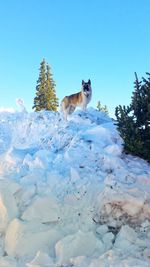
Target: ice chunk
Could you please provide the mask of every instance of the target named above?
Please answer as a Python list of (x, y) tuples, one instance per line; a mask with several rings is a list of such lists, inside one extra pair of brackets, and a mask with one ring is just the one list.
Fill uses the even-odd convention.
[(22, 216), (23, 221), (24, 220), (31, 221), (36, 221), (44, 223), (51, 222), (55, 222), (59, 220), (60, 214), (59, 207), (55, 198), (51, 196), (45, 196), (43, 197), (37, 197), (33, 202), (25, 211)]
[(68, 259), (79, 256), (87, 256), (89, 257), (93, 255), (94, 254), (98, 253), (97, 255), (104, 252), (104, 246), (100, 240), (96, 238), (94, 234), (91, 232), (89, 232), (85, 233), (79, 230), (78, 232), (72, 235), (69, 235), (62, 239), (63, 240), (58, 241), (55, 247), (56, 255), (57, 259), (60, 264), (66, 263), (70, 260)]
[(34, 259), (29, 263), (27, 263), (27, 267), (38, 267), (42, 266), (47, 267), (52, 267), (54, 266), (54, 262), (53, 261), (48, 255), (48, 254), (41, 251), (38, 251)]
[(17, 263), (15, 259), (9, 256), (4, 256), (6, 257), (1, 257), (0, 260), (0, 266), (3, 267), (17, 267)]
[(9, 256), (22, 258), (26, 258), (30, 260), (32, 260), (36, 253), (40, 250), (44, 251), (45, 253), (49, 253), (50, 255), (54, 257), (54, 247), (57, 241), (63, 237), (62, 233), (54, 228), (50, 229), (46, 226), (42, 224), (38, 223), (35, 223), (23, 222), (17, 219), (14, 219), (9, 225), (6, 233), (5, 242), (5, 250)]
[(132, 249), (136, 248), (137, 232), (136, 234), (135, 230), (127, 225), (123, 225), (125, 226), (122, 226), (120, 231), (117, 236), (114, 246), (120, 249), (123, 249), (125, 251), (130, 251), (130, 250), (132, 246)]
[(15, 199), (13, 195), (9, 189), (3, 188), (1, 192), (0, 193), (0, 232), (1, 232), (5, 231), (9, 222), (14, 218), (18, 216), (18, 210)]

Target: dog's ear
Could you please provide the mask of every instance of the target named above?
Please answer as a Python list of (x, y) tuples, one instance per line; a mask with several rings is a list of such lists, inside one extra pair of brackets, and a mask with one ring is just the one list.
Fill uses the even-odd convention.
[(83, 79), (82, 81), (82, 85), (86, 84), (85, 83)]
[(91, 84), (91, 80), (89, 78), (88, 83), (90, 86)]

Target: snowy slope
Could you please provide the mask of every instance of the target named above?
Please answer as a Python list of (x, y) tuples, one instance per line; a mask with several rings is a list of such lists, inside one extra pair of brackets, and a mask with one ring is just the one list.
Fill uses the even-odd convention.
[(21, 112), (0, 112), (0, 267), (102, 267), (119, 267), (123, 266), (150, 267), (150, 165), (141, 159), (122, 154), (122, 141), (111, 119), (102, 113), (90, 108), (86, 112), (80, 111), (75, 112), (66, 124), (59, 113), (46, 112), (28, 113), (23, 108)]

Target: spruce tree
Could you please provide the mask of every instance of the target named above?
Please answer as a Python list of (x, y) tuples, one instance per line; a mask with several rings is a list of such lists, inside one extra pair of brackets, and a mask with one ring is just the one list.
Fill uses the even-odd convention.
[(39, 77), (37, 81), (36, 90), (36, 97), (34, 99), (34, 104), (32, 108), (36, 111), (44, 110), (45, 108), (45, 96), (46, 80), (46, 62), (44, 58), (40, 64), (40, 70)]
[(58, 99), (56, 95), (55, 86), (56, 86), (54, 81), (52, 77), (51, 70), (50, 66), (47, 63), (46, 70), (47, 70), (46, 75), (46, 90), (45, 94), (46, 98), (46, 110), (57, 111), (58, 105), (59, 107), (58, 100)]
[(134, 92), (133, 92), (130, 105), (126, 107), (124, 106), (120, 106), (116, 107), (116, 111), (115, 112), (117, 120), (117, 126), (121, 136), (124, 141), (124, 148), (126, 152), (142, 157), (150, 162), (150, 75), (148, 72), (147, 75), (149, 76), (148, 79), (142, 78), (142, 81), (139, 81), (136, 73), (135, 73)]
[(40, 70), (39, 77), (37, 81), (36, 90), (36, 97), (34, 98), (34, 102), (33, 109), (35, 109), (35, 111), (46, 110), (57, 111), (58, 103), (58, 98), (56, 97), (55, 84), (55, 83), (52, 77), (50, 66), (48, 64), (47, 65), (45, 60), (44, 58), (40, 65)]

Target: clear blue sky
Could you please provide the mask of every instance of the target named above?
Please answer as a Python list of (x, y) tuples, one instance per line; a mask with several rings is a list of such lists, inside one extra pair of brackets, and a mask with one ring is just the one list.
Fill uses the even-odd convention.
[(81, 80), (91, 79), (93, 91), (93, 97), (90, 106), (96, 107), (97, 101), (100, 100), (103, 106), (106, 104), (111, 115), (113, 116), (116, 106), (130, 103), (133, 88), (134, 76), (135, 70), (140, 78), (146, 74), (144, 73), (150, 71), (150, 0), (41, 0), (7, 0), (0, 3), (0, 107), (16, 107), (15, 98), (22, 98), (29, 112), (32, 110), (33, 100), (35, 93), (36, 82), (38, 78), (40, 63), (44, 57), (52, 69), (53, 77), (56, 83), (56, 93), (60, 100), (66, 95), (74, 93), (79, 91), (81, 87)]

